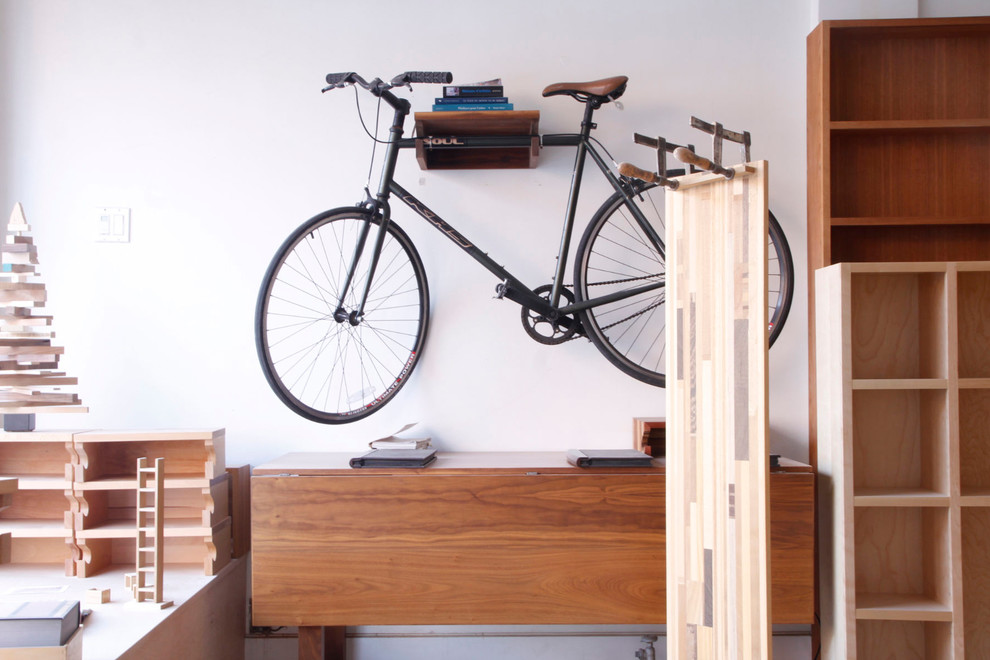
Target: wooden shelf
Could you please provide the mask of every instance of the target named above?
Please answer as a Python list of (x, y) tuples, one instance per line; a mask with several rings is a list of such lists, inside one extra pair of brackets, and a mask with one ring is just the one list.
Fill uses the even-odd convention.
[(422, 139), (417, 139), (416, 150), (417, 159), (422, 169), (484, 169), (531, 168), (536, 166), (540, 148), (539, 131), (539, 111), (446, 111), (414, 113), (417, 138), (438, 138), (496, 136), (513, 136), (530, 139), (523, 141), (526, 146), (509, 146), (469, 147), (440, 144), (432, 147)]
[[(134, 490), (136, 477), (132, 475), (112, 475), (85, 482), (75, 482), (75, 487), (81, 491), (116, 490)], [(211, 479), (196, 475), (178, 475), (165, 478), (165, 485), (166, 489), (189, 488), (208, 488), (211, 484)]]
[[(123, 520), (106, 523), (93, 528), (77, 531), (77, 539), (102, 539), (125, 538), (132, 539), (136, 537), (136, 529), (134, 520)], [(221, 527), (225, 523), (221, 523), (215, 527), (204, 526), (201, 519), (196, 518), (177, 519), (173, 518), (165, 521), (165, 538), (180, 537), (200, 537), (211, 536), (217, 531), (216, 527)], [(154, 536), (153, 529), (150, 535)]]
[(32, 520), (20, 519), (16, 520), (4, 519), (0, 521), (0, 533), (11, 533), (13, 538), (30, 538), (34, 539), (49, 538), (67, 539), (71, 537), (72, 530), (66, 526), (61, 520)]
[(976, 118), (974, 119), (936, 119), (914, 120), (887, 120), (831, 121), (827, 127), (833, 134), (842, 132), (895, 134), (900, 133), (946, 132), (951, 131), (976, 132), (990, 130), (990, 118)]
[(854, 506), (859, 507), (948, 507), (950, 502), (950, 496), (946, 493), (926, 489), (904, 488), (863, 488), (854, 490)]
[(860, 620), (940, 621), (952, 622), (952, 611), (950, 607), (933, 599), (921, 595), (905, 594), (862, 594), (856, 593), (856, 618)]

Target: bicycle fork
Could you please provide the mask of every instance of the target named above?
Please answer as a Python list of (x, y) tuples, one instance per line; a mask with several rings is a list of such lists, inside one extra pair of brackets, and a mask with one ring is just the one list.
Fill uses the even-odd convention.
[[(341, 289), (333, 317), (337, 323), (349, 322), (353, 326), (359, 325), (362, 319), (385, 239), (390, 215), (388, 204), (379, 200), (372, 205), (369, 215), (361, 229), (344, 283)], [(365, 249), (372, 225), (372, 220), (376, 215), (381, 218), (373, 246), (362, 292), (359, 298), (357, 307), (348, 312), (344, 305), (345, 298), (351, 289), (358, 266)]]

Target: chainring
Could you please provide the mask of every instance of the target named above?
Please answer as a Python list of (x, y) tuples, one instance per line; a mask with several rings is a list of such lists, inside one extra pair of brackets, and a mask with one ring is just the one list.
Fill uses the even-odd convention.
[[(521, 320), (526, 333), (537, 342), (547, 345), (556, 345), (566, 342), (578, 335), (583, 334), (580, 322), (576, 317), (564, 316), (554, 320), (527, 307), (523, 306), (521, 312)], [(545, 300), (549, 300), (553, 285), (543, 285), (533, 291)], [(566, 288), (561, 288), (561, 296), (569, 304), (575, 301), (574, 293)]]

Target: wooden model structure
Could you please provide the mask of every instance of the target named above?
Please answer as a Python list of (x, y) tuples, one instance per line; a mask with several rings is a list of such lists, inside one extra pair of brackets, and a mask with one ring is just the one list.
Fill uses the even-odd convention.
[(130, 585), (134, 599), (140, 603), (152, 603), (164, 609), (174, 604), (170, 601), (166, 602), (163, 597), (164, 545), (164, 458), (155, 459), (154, 465), (149, 467), (147, 458), (137, 458), (136, 515), (136, 529), (135, 572)]
[(14, 208), (7, 227), (7, 236), (2, 247), (3, 265), (0, 275), (0, 412), (4, 417), (4, 429), (14, 431), (34, 430), (34, 413), (88, 412), (75, 393), (63, 391), (64, 386), (77, 385), (77, 379), (55, 370), (65, 349), (51, 345), (55, 333), (51, 330), (52, 316), (35, 316), (35, 308), (44, 307), (47, 297), (44, 283), (29, 281), (37, 277), (36, 267), (38, 263), (37, 252), (21, 207), (18, 203)]
[(164, 524), (167, 541), (165, 564), (198, 564), (206, 575), (215, 575), (230, 561), (232, 546), (238, 557), (249, 551), (249, 524), (244, 515), (249, 502), (247, 465), (224, 471), (224, 429), (139, 430), (135, 431), (60, 431), (0, 432), (0, 477), (18, 478), (19, 488), (9, 509), (0, 512), (0, 534), (12, 534), (11, 564), (63, 564), (66, 576), (89, 577), (97, 575), (112, 565), (135, 564), (136, 459), (140, 457), (166, 458)]
[(734, 167), (731, 177), (705, 172), (679, 177), (677, 191), (667, 191), (668, 240), (667, 321), (668, 345), (667, 491), (666, 526), (680, 533), (667, 535), (667, 657), (680, 659), (769, 658), (771, 651), (768, 581), (767, 314), (767, 165), (760, 162)]

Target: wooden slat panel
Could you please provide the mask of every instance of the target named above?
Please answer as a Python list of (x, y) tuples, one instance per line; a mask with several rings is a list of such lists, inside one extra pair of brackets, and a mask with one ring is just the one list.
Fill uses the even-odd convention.
[(670, 483), (666, 517), (681, 534), (669, 537), (667, 574), (668, 596), (667, 656), (679, 658), (769, 658), (770, 642), (768, 571), (768, 522), (766, 233), (767, 229), (766, 162), (759, 162), (753, 176), (739, 175), (729, 182), (723, 178), (667, 196), (668, 295), (667, 324), (671, 349), (668, 360), (668, 463)]

